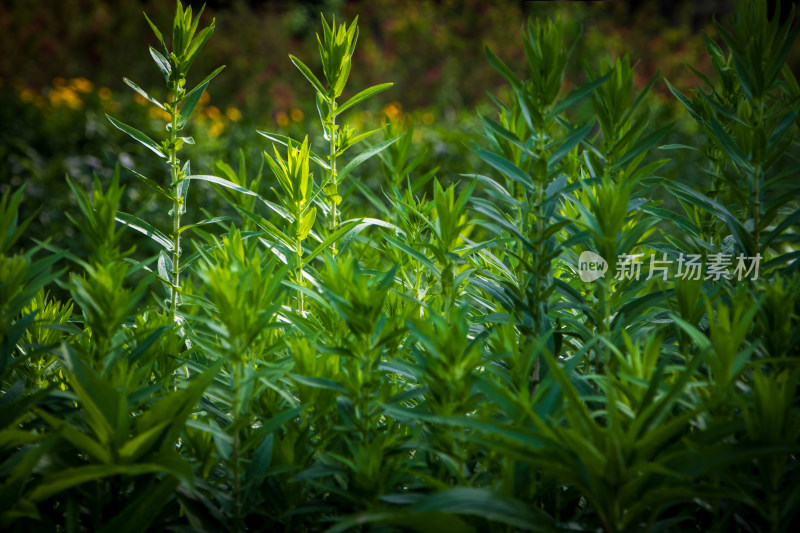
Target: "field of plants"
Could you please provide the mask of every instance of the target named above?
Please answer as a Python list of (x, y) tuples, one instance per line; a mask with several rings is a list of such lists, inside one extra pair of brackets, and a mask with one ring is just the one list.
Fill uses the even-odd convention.
[[(264, 103), (248, 89), (227, 106), (210, 96), (228, 68), (209, 61), (221, 31), (212, 15), (178, 0), (176, 8), (128, 21), (148, 31), (149, 48), (133, 49), (104, 76), (121, 78), (134, 100), (123, 106), (117, 91), (83, 77), (60, 78), (45, 86), (0, 77), (5, 104), (0, 111), (0, 504), (1, 531), (95, 532), (392, 531), (433, 532), (794, 532), (800, 521), (800, 87), (795, 74), (798, 16), (793, 7), (739, 0), (701, 33), (672, 33), (686, 52), (680, 83), (673, 75), (674, 57), (663, 71), (639, 60), (621, 38), (601, 55), (586, 45), (604, 26), (581, 29), (565, 8), (512, 23), (521, 31), (497, 44), (491, 37), (463, 92), (445, 71), (427, 75), (399, 47), (386, 62), (407, 63), (408, 80), (359, 71), (358, 55), (393, 49), (358, 38), (363, 19), (322, 13), (307, 36), (295, 17), (297, 51), (281, 57), (281, 73), (294, 81), (270, 80), (271, 120), (250, 117)], [(407, 19), (395, 19), (391, 35), (438, 34), (422, 22), (436, 3), (419, 2)], [(505, 3), (488, 18), (521, 13)]]

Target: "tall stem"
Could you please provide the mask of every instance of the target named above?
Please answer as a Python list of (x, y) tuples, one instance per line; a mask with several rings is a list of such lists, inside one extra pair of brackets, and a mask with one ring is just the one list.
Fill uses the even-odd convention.
[[(330, 138), (330, 185), (334, 191), (331, 197), (331, 209), (329, 221), (329, 231), (333, 234), (338, 224), (338, 218), (339, 214), (337, 208), (337, 201), (339, 193), (339, 187), (336, 166), (336, 121), (335, 114), (336, 104), (335, 99), (331, 97), (328, 101), (331, 115), (329, 136)], [(334, 254), (336, 253), (336, 243), (334, 241), (330, 246)]]
[(753, 205), (752, 209), (753, 213), (753, 228), (756, 253), (760, 253), (760, 234), (759, 230), (761, 201), (760, 196), (761, 163), (760, 163), (755, 166), (753, 177)]
[[(171, 111), (171, 126), (169, 136), (169, 162), (171, 169), (171, 191), (173, 195), (173, 229), (172, 233), (173, 243), (172, 261), (173, 269), (173, 274), (171, 294), (170, 322), (174, 322), (176, 317), (177, 311), (178, 288), (180, 283), (179, 272), (180, 242), (180, 216), (183, 200), (178, 193), (180, 188), (178, 183), (179, 169), (179, 163), (177, 159), (177, 151), (176, 147), (177, 133), (177, 123), (178, 113), (176, 108)], [(177, 101), (177, 90), (172, 93), (176, 95), (173, 99), (173, 106)]]
[[(303, 256), (302, 241), (298, 238), (296, 242), (296, 280), (298, 285), (302, 286), (304, 281), (303, 266)], [(298, 293), (298, 308), (301, 316), (305, 316), (304, 309), (304, 296), (301, 289)]]
[[(752, 205), (753, 231), (756, 253), (760, 253), (760, 233), (759, 231), (760, 219), (761, 199), (760, 182), (763, 170), (762, 166), (763, 160), (763, 147), (758, 147), (762, 149), (753, 150), (759, 156), (755, 162), (753, 173), (753, 192)], [(756, 105), (757, 113), (756, 131), (764, 132), (764, 103), (762, 98), (759, 98)], [(757, 139), (762, 138), (757, 135)]]
[(240, 443), (238, 422), (239, 400), (239, 395), (241, 363), (235, 361), (234, 367), (233, 416), (233, 459), (234, 481), (234, 518), (235, 526), (237, 531), (241, 531), (241, 501), (240, 494), (241, 488), (239, 467)]

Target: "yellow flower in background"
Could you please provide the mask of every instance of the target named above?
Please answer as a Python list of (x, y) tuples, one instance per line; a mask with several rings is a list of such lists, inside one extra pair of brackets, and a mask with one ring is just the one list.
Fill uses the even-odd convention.
[[(58, 86), (50, 90), (48, 95), (50, 102), (53, 106), (66, 106), (76, 110), (82, 107), (83, 103), (77, 93), (62, 83), (59, 83)], [(54, 85), (56, 85), (55, 80), (54, 81)]]
[(143, 96), (138, 93), (136, 93), (135, 95), (134, 93), (134, 98), (135, 102), (141, 105), (147, 105), (147, 101)]
[(423, 114), (422, 119), (423, 123), (427, 125), (431, 125), (434, 121), (434, 117), (433, 113), (429, 112), (427, 112)]
[(298, 108), (293, 108), (290, 113), (290, 116), (292, 120), (296, 122), (300, 122), (304, 119), (304, 115), (303, 111)]
[(398, 102), (392, 102), (385, 107), (383, 111), (390, 119), (395, 120), (401, 115), (402, 111), (402, 105)]
[(223, 122), (219, 121), (213, 124), (209, 130), (210, 137), (215, 138), (220, 136), (224, 132), (225, 128), (225, 124)]
[(242, 118), (242, 114), (241, 113), (237, 108), (233, 107), (230, 107), (226, 109), (226, 115), (229, 119), (233, 121), (237, 121), (241, 119)]
[(99, 97), (103, 100), (108, 100), (112, 97), (112, 92), (109, 88), (105, 87), (101, 87), (98, 91), (98, 93)]
[(69, 81), (69, 87), (74, 90), (78, 92), (85, 93), (89, 93), (94, 89), (94, 84), (89, 80), (80, 76), (79, 78), (74, 78)]
[(53, 79), (52, 83), (53, 87), (57, 88), (61, 88), (65, 86), (66, 84), (66, 80), (62, 77), (57, 77)]
[(208, 92), (203, 92), (199, 101), (202, 104), (206, 104), (210, 100), (210, 96)]
[(206, 111), (207, 116), (213, 120), (216, 120), (222, 117), (222, 114), (219, 108), (215, 106), (209, 106)]
[(289, 117), (286, 112), (282, 111), (281, 111), (276, 114), (276, 122), (277, 122), (279, 126), (284, 127), (288, 126), (289, 122)]

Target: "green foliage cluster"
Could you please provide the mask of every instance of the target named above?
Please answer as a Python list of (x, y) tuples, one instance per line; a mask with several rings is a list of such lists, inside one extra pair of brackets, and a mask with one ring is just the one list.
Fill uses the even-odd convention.
[[(346, 93), (359, 26), (323, 20), (318, 40), (322, 77), (295, 55), (290, 60), (310, 86), (322, 129), (325, 151), (315, 152), (313, 142), (267, 132), (260, 172), (218, 161), (215, 174), (196, 174), (177, 154), (193, 138), (179, 136), (220, 66), (194, 85), (186, 85), (189, 68), (214, 31), (178, 1), (169, 48), (159, 28), (147, 19), (162, 50), (149, 49), (169, 95), (163, 100), (126, 79), (131, 88), (165, 114), (164, 138), (156, 139), (110, 115), (109, 121), (159, 158), (161, 172), (149, 176), (130, 170), (148, 187), (172, 224), (121, 211), (120, 171), (89, 193), (68, 179), (79, 209), (69, 215), (93, 247), (83, 258), (45, 240), (18, 246), (31, 220), (18, 217), (24, 189), (4, 192), (0, 204), (0, 527), (8, 531), (607, 531), (791, 531), (800, 510), (800, 275), (798, 271), (800, 87), (785, 62), (798, 33), (793, 9), (783, 24), (758, 0), (740, 0), (733, 31), (717, 27), (725, 46), (704, 37), (716, 73), (688, 96), (670, 88), (705, 133), (703, 146), (660, 145), (672, 125), (653, 125), (648, 100), (659, 74), (637, 93), (629, 56), (586, 67), (586, 83), (567, 89), (564, 79), (573, 51), (560, 20), (530, 20), (521, 33), (527, 67), (521, 76), (487, 47), (487, 61), (508, 81), (508, 98), (494, 98), (495, 113), (480, 117), (484, 141), (472, 149), (485, 166), (446, 186), (410, 152), (414, 130), (399, 123), (363, 133), (347, 118), (350, 109), (392, 86), (389, 82)], [(657, 156), (698, 151), (712, 188), (700, 191), (661, 174), (670, 161)], [(687, 255), (732, 268), (691, 277), (660, 275), (659, 265), (669, 260), (683, 266)], [(197, 210), (187, 195), (191, 183), (230, 205), (231, 217)], [(579, 278), (581, 253), (590, 251), (607, 259), (609, 273), (590, 283)], [(343, 187), (353, 187), (379, 216), (366, 218), (340, 199)], [(379, 161), (385, 185), (381, 197), (363, 183), (367, 160)], [(153, 242), (158, 252), (151, 255), (120, 245), (130, 229)], [(758, 258), (758, 276), (730, 275), (738, 258)], [(674, 196), (680, 212), (660, 205), (658, 188)], [(640, 259), (641, 276), (624, 275), (633, 255)], [(589, 119), (574, 111), (582, 101), (592, 107)], [(69, 293), (69, 300), (50, 295), (54, 287)]]

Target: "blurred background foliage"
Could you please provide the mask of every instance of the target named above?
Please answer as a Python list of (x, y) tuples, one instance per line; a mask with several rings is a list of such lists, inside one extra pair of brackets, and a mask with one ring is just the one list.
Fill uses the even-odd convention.
[[(395, 85), (352, 118), (366, 128), (392, 120), (415, 125), (411, 157), (427, 152), (418, 174), (438, 168), (437, 175), (443, 182), (458, 180), (458, 175), (480, 170), (482, 164), (468, 149), (480, 128), (476, 110), (489, 109), (487, 93), (503, 95), (504, 81), (483, 57), (486, 44), (518, 72), (524, 69), (524, 53), (518, 44), (520, 28), (528, 16), (555, 16), (567, 21), (576, 44), (577, 65), (567, 72), (566, 90), (586, 80), (583, 66), (596, 67), (605, 56), (618, 57), (632, 50), (637, 87), (643, 87), (661, 69), (650, 103), (651, 123), (677, 122), (664, 143), (693, 144), (700, 136), (695, 123), (668, 91), (663, 77), (683, 92), (693, 89), (699, 81), (686, 62), (707, 73), (711, 69), (700, 32), (715, 36), (710, 13), (724, 18), (732, 11), (728, 1), (533, 2), (467, 0), (371, 1), (317, 0), (267, 2), (223, 0), (207, 3), (203, 24), (216, 19), (214, 42), (198, 59), (191, 85), (219, 64), (228, 65), (198, 107), (190, 133), (198, 143), (186, 150), (195, 172), (217, 174), (216, 161), (225, 161), (236, 168), (243, 152), (249, 173), (258, 173), (268, 141), (256, 134), (257, 128), (301, 138), (306, 131), (318, 131), (310, 91), (288, 58), (289, 51), (318, 68), (315, 34), (321, 13), (351, 20), (358, 14), (361, 32), (349, 86), (354, 92), (380, 82), (393, 81)], [(136, 1), (67, 0), (46, 3), (14, 0), (0, 4), (0, 109), (0, 192), (26, 184), (22, 216), (41, 210), (28, 233), (35, 238), (69, 242), (76, 253), (87, 247), (63, 213), (73, 205), (63, 176), (68, 173), (82, 188), (89, 188), (94, 173), (109, 177), (118, 163), (149, 176), (166, 180), (166, 168), (111, 125), (103, 114), (110, 113), (160, 139), (165, 125), (163, 114), (123, 84), (123, 74), (148, 91), (161, 85), (158, 71), (142, 59), (155, 41), (141, 14), (144, 10), (157, 25), (167, 25), (175, 6), (170, 2), (150, 0)], [(122, 208), (158, 220), (161, 215), (149, 201), (153, 194), (126, 171), (122, 172), (126, 192)], [(673, 160), (664, 172), (683, 180), (701, 179), (690, 158)], [(363, 175), (369, 186), (378, 191), (387, 184), (376, 159)], [(190, 203), (217, 213), (226, 209), (217, 195), (191, 198)], [(587, 99), (576, 113), (591, 113)], [(274, 185), (266, 175), (262, 187)], [(797, 53), (788, 62), (797, 67)], [(204, 3), (191, 1), (195, 11)]]

